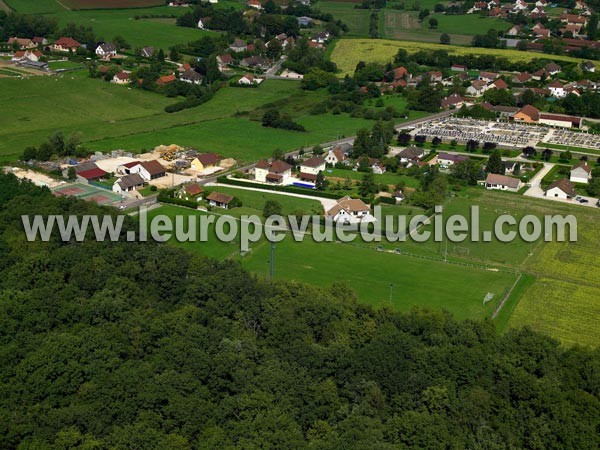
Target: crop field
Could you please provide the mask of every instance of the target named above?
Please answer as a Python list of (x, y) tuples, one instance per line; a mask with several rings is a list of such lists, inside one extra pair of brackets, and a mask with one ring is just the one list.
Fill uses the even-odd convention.
[(90, 0), (60, 0), (64, 5), (71, 9), (93, 9), (100, 8), (115, 9), (138, 8), (164, 5), (166, 3), (161, 0)]
[(370, 11), (366, 9), (355, 9), (354, 7), (356, 3), (325, 0), (327, 1), (319, 1), (317, 8), (324, 13), (329, 13), (346, 24), (349, 28), (348, 36), (367, 37), (369, 34), (369, 21)]
[(554, 60), (558, 61), (579, 62), (576, 58), (560, 55), (550, 55), (532, 52), (522, 52), (517, 50), (505, 49), (472, 48), (453, 45), (443, 45), (434, 43), (401, 41), (378, 39), (340, 39), (336, 44), (331, 54), (331, 60), (336, 63), (342, 75), (351, 74), (359, 61), (385, 63), (390, 62), (401, 47), (411, 53), (423, 50), (444, 50), (457, 55), (491, 55), (508, 58), (513, 61), (529, 61), (537, 58)]
[(4, 0), (5, 3), (17, 12), (27, 14), (44, 14), (65, 11), (65, 7), (60, 5), (56, 0)]

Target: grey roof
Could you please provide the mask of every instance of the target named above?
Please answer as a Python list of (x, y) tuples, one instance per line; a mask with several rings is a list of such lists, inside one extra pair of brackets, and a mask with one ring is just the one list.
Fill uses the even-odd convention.
[(143, 185), (144, 181), (142, 177), (137, 173), (126, 175), (120, 178), (117, 182), (122, 189), (128, 189), (135, 186)]

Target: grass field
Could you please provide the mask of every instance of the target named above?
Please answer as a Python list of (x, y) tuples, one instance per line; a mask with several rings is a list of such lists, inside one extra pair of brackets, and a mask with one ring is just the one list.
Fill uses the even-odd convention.
[(361, 37), (367, 37), (369, 34), (369, 21), (370, 11), (366, 9), (355, 9), (354, 7), (356, 3), (333, 1), (325, 0), (327, 1), (319, 1), (317, 8), (324, 13), (329, 13), (346, 24), (349, 28), (348, 36)]
[[(376, 182), (394, 186), (403, 180), (407, 187), (415, 188), (419, 186), (419, 181), (415, 178), (393, 173), (386, 173), (374, 176)], [(325, 176), (328, 178), (335, 178), (344, 179), (348, 178), (359, 181), (363, 179), (365, 173), (357, 171), (341, 169), (327, 169)]]
[[(497, 302), (502, 298), (516, 278), (514, 275), (473, 269), (441, 262), (379, 252), (370, 249), (345, 244), (305, 242), (296, 243), (289, 239), (275, 245), (275, 278), (290, 279), (320, 286), (330, 286), (335, 282), (345, 283), (357, 293), (359, 300), (377, 306), (389, 304), (390, 283), (394, 285), (392, 303), (393, 307), (400, 310), (407, 310), (415, 306), (448, 309), (460, 319), (471, 318), (482, 318), (491, 315)], [(262, 276), (267, 276), (270, 246), (263, 243), (243, 259), (243, 266)], [(483, 299), (488, 292), (494, 293), (494, 300), (483, 306)], [(469, 286), (468, 290), (463, 289), (465, 285)]]
[(25, 14), (45, 14), (64, 11), (67, 9), (62, 6), (55, 0), (3, 0), (7, 5), (11, 7), (14, 11)]
[[(85, 145), (94, 150), (111, 150), (121, 148), (137, 152), (153, 148), (157, 145), (173, 143), (213, 151), (249, 162), (269, 155), (277, 148), (289, 150), (332, 140), (338, 136), (352, 136), (359, 128), (372, 126), (372, 121), (350, 117), (346, 114), (313, 115), (302, 113), (295, 116), (309, 131), (302, 133), (262, 127), (260, 122), (245, 117), (258, 108), (302, 93), (298, 82), (291, 81), (269, 80), (256, 89), (223, 88), (207, 103), (199, 107), (172, 114), (164, 113), (163, 107), (176, 101), (156, 94), (114, 85), (87, 77), (87, 70), (54, 77), (38, 77), (34, 79), (0, 79), (0, 104), (12, 105), (10, 109), (0, 109), (0, 160), (15, 160), (28, 145), (38, 145), (58, 129), (67, 134), (80, 131)], [(414, 113), (411, 118), (420, 116)]]
[(60, 0), (64, 5), (71, 9), (109, 8), (137, 8), (157, 6), (163, 5), (166, 3), (162, 0), (85, 0)]
[[(276, 201), (281, 205), (282, 215), (286, 216), (302, 210), (306, 214), (322, 214), (323, 210), (321, 203), (317, 200), (308, 199), (265, 192), (253, 191), (245, 190), (233, 187), (219, 186), (212, 187), (208, 186), (207, 190), (233, 195), (241, 201), (243, 208), (235, 208), (230, 211), (227, 211), (237, 216), (241, 214), (257, 214), (262, 217), (263, 208), (267, 200), (272, 200)], [(239, 209), (243, 209), (243, 212), (237, 214)]]
[(549, 59), (558, 61), (579, 62), (577, 58), (560, 55), (550, 55), (532, 52), (522, 52), (517, 50), (503, 49), (471, 48), (452, 45), (445, 45), (423, 42), (365, 39), (340, 39), (336, 44), (331, 54), (331, 60), (336, 63), (342, 75), (351, 74), (359, 61), (385, 63), (390, 62), (401, 47), (411, 53), (421, 50), (445, 50), (451, 54), (462, 55), (470, 54), (477, 55), (491, 55), (508, 58), (514, 61), (528, 61), (538, 58)]

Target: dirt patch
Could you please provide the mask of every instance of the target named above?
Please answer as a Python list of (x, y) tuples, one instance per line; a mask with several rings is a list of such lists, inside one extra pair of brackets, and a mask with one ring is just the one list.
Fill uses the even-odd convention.
[(11, 8), (2, 0), (0, 0), (0, 11), (4, 11), (8, 13), (12, 12)]

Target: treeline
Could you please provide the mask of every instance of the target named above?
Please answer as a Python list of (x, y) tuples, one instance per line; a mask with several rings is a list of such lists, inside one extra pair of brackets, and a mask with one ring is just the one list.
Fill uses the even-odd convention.
[(57, 131), (49, 137), (37, 147), (33, 146), (29, 146), (23, 151), (22, 158), (23, 161), (37, 160), (38, 161), (49, 161), (56, 157), (65, 157), (69, 156), (76, 157), (84, 157), (90, 154), (90, 150), (81, 145), (81, 133), (73, 133), (65, 137), (62, 131)]
[(16, 37), (32, 38), (36, 36), (50, 36), (58, 33), (58, 22), (56, 18), (40, 15), (27, 15), (15, 13), (6, 14), (4, 11), (0, 10), (0, 42), (6, 42), (11, 37), (18, 36)]
[[(62, 242), (56, 235), (48, 242), (26, 242), (20, 215), (45, 214), (117, 214), (74, 198), (54, 198), (49, 191), (1, 174), (0, 179), (0, 329), (3, 356), (0, 360), (0, 448), (97, 448), (190, 449), (260, 447), (265, 449), (414, 448), (558, 448), (597, 449), (600, 444), (600, 351), (560, 346), (556, 341), (523, 328), (497, 334), (491, 321), (456, 321), (447, 313), (417, 310), (403, 314), (359, 304), (347, 285), (334, 281), (330, 288), (319, 289), (293, 282), (265, 283), (245, 272), (236, 263), (211, 261), (170, 245), (118, 242)], [(126, 216), (123, 233), (136, 228), (132, 218)]]
[(293, 131), (303, 132), (306, 131), (304, 126), (293, 121), (290, 116), (286, 114), (282, 114), (276, 109), (270, 109), (263, 114), (262, 121), (262, 126), (266, 127), (283, 129)]

